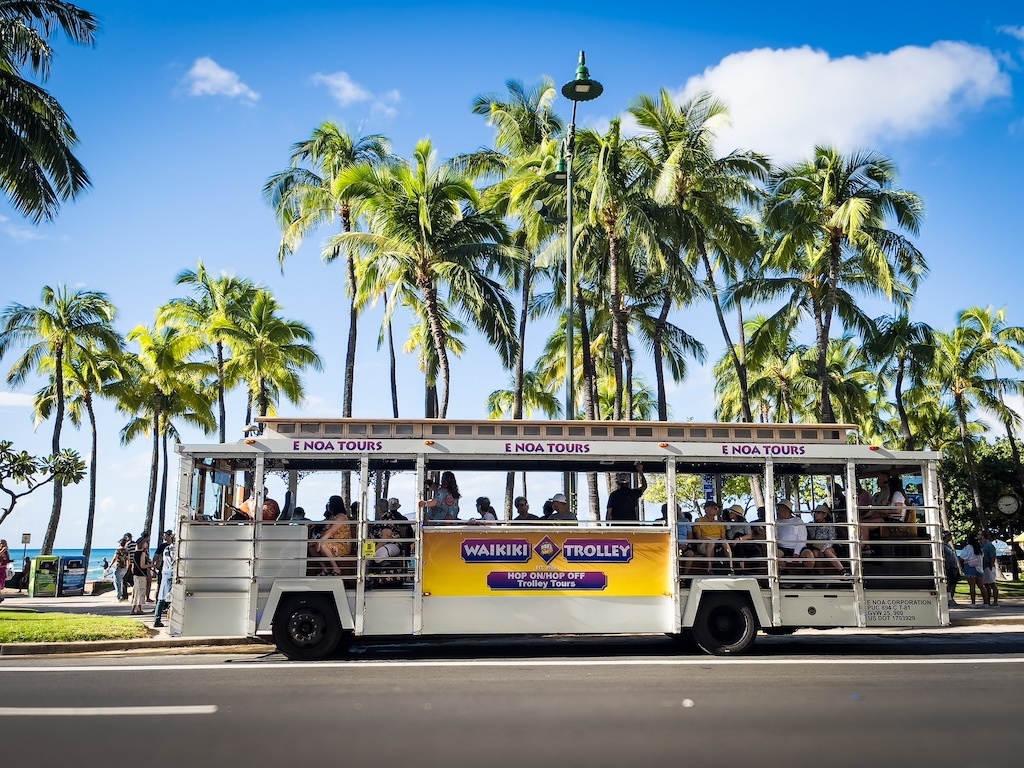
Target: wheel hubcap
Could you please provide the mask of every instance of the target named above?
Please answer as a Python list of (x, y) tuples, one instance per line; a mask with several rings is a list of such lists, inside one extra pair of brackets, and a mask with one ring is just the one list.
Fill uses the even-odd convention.
[(289, 635), (297, 645), (308, 647), (314, 645), (323, 639), (325, 631), (325, 624), (321, 615), (316, 611), (305, 610), (294, 613), (290, 618), (288, 624)]

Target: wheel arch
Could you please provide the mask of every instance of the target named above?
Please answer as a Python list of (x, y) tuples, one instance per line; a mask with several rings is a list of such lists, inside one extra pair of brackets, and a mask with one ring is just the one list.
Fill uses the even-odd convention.
[(355, 624), (346, 589), (341, 579), (318, 578), (278, 579), (273, 583), (267, 600), (257, 617), (257, 632), (263, 634), (271, 632), (274, 617), (281, 603), (289, 597), (296, 594), (313, 595), (320, 595), (333, 602), (342, 630), (353, 631)]
[(749, 599), (760, 627), (772, 627), (771, 612), (761, 592), (756, 579), (750, 578), (729, 578), (727, 579), (695, 579), (691, 588), (681, 615), (680, 629), (693, 628), (702, 601), (709, 595), (726, 593), (746, 595)]

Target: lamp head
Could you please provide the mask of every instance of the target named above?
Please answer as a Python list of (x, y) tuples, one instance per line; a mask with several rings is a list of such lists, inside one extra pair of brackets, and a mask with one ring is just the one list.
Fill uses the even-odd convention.
[(568, 99), (574, 101), (588, 101), (598, 98), (603, 92), (603, 87), (599, 82), (590, 79), (589, 71), (585, 63), (585, 52), (581, 51), (579, 57), (579, 64), (577, 70), (576, 78), (563, 86), (560, 92)]
[(567, 180), (567, 172), (564, 157), (559, 157), (557, 163), (556, 169), (545, 175), (545, 181), (550, 184), (566, 184)]

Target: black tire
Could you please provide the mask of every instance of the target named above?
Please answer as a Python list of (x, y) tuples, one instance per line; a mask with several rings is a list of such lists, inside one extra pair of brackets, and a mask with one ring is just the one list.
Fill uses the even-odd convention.
[(342, 635), (342, 628), (332, 601), (321, 595), (292, 595), (284, 598), (276, 611), (272, 625), (272, 633), (278, 650), (291, 660), (318, 660), (327, 657), (338, 648)]
[(752, 646), (758, 630), (758, 623), (748, 597), (734, 594), (712, 594), (703, 596), (692, 630), (693, 638), (700, 649), (711, 655), (731, 655), (742, 654)]

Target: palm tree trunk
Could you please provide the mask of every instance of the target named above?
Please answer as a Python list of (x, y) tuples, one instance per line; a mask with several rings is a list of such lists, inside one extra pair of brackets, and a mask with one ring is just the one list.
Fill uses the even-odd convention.
[(161, 416), (161, 410), (158, 404), (153, 413), (152, 433), (153, 437), (150, 478), (146, 517), (143, 530), (152, 532), (152, 527), (157, 491), (157, 478), (159, 467), (159, 437)]
[(167, 425), (166, 424), (161, 436), (162, 456), (162, 465), (159, 504), (159, 510), (157, 534), (158, 539), (161, 531), (165, 530), (166, 511), (166, 507), (168, 488), (168, 479), (169, 469)]
[[(356, 302), (357, 296), (356, 270), (354, 254), (350, 250), (347, 256), (347, 291), (349, 298), (349, 324), (346, 353), (343, 399), (343, 417), (350, 418), (352, 414), (355, 362), (357, 342), (358, 311)], [(342, 471), (341, 484), (341, 493), (343, 499), (351, 499), (351, 473)], [(351, 232), (350, 214), (347, 205), (342, 207), (341, 218), (343, 232)]]
[(621, 329), (622, 325), (620, 321), (621, 305), (619, 286), (618, 253), (617, 240), (612, 233), (608, 230), (609, 252), (609, 298), (612, 320), (611, 325), (613, 369), (614, 383), (613, 420), (621, 420), (623, 416), (623, 386), (624, 382), (623, 369)]
[(98, 465), (97, 452), (98, 444), (96, 423), (91, 394), (85, 391), (84, 399), (89, 419), (91, 436), (90, 480), (89, 493), (89, 503), (83, 552), (85, 563), (89, 562), (91, 553), (96, 506), (97, 486), (97, 469)]
[(916, 449), (916, 442), (912, 433), (907, 412), (903, 400), (903, 382), (905, 371), (905, 362), (901, 357), (897, 369), (897, 373), (894, 386), (894, 398), (903, 433), (904, 443), (903, 450), (912, 451)]
[[(584, 297), (581, 285), (577, 280), (576, 284), (577, 306), (577, 314), (580, 324), (580, 340), (582, 364), (584, 383), (584, 396), (585, 412), (588, 419), (597, 421), (598, 415), (596, 396), (595, 366), (591, 352), (591, 346)], [(575, 419), (575, 414), (566, 414), (565, 419)], [(575, 350), (568, 350), (567, 354), (575, 354)]]
[[(525, 345), (532, 274), (532, 254), (528, 254), (528, 260), (523, 266), (521, 293), (521, 306), (519, 320), (519, 342), (516, 354), (514, 377), (512, 418), (516, 420), (523, 419), (523, 393), (525, 369)], [(510, 471), (506, 476), (505, 499), (505, 507), (506, 519), (511, 517), (513, 509), (514, 485), (514, 472)]]
[(625, 416), (626, 420), (634, 420), (633, 361), (628, 336), (624, 334), (623, 354), (623, 358), (625, 377)]
[(664, 352), (662, 346), (662, 340), (667, 327), (667, 319), (672, 303), (671, 289), (666, 288), (663, 303), (656, 322), (653, 334), (653, 350), (658, 403), (658, 421), (667, 421), (667, 397), (664, 366)]
[(225, 395), (223, 343), (219, 339), (216, 343), (217, 365), (217, 381), (218, 397), (219, 419), (219, 442), (222, 444), (226, 443), (226, 412)]
[[(834, 310), (839, 266), (841, 251), (841, 238), (833, 237), (830, 244), (829, 265), (829, 282), (819, 328), (820, 333), (818, 341), (818, 373), (821, 396), (821, 417), (823, 423), (835, 423), (836, 419), (831, 401), (830, 390), (830, 384), (827, 374), (827, 352), (830, 333), (832, 315)], [(816, 324), (818, 319), (816, 313)]]
[(436, 290), (428, 278), (421, 281), (421, 285), (424, 295), (428, 318), (428, 323), (438, 359), (438, 364), (443, 390), (438, 411), (438, 418), (446, 419), (449, 399), (450, 383), (450, 372), (446, 346), (446, 340), (441, 321), (438, 307)]
[[(54, 360), (55, 388), (57, 404), (51, 450), (54, 457), (60, 456), (60, 439), (65, 410), (65, 399), (63, 369), (63, 348), (58, 344), (55, 350)], [(52, 552), (61, 513), (63, 484), (56, 481), (53, 484), (53, 499), (50, 517), (41, 550), (41, 554), (51, 554)]]
[(698, 245), (700, 254), (706, 273), (705, 283), (714, 305), (719, 323), (725, 342), (736, 372), (740, 388), (742, 420), (749, 423), (754, 422), (750, 406), (745, 363), (739, 359), (736, 348), (731, 339), (714, 278), (714, 271), (703, 241), (699, 241)]
[(964, 447), (965, 459), (968, 469), (974, 508), (974, 512), (979, 521), (980, 527), (984, 530), (988, 531), (987, 519), (983, 510), (976, 468), (973, 455), (973, 451), (968, 433), (967, 426), (966, 414), (962, 397), (958, 395), (953, 398), (959, 421), (961, 441)]
[(386, 325), (386, 330), (388, 341), (390, 373), (390, 382), (393, 411), (393, 417), (397, 419), (399, 416), (399, 407), (397, 381), (397, 366), (392, 323), (390, 315), (388, 315), (387, 298), (386, 292), (384, 295), (384, 311), (387, 318)]

